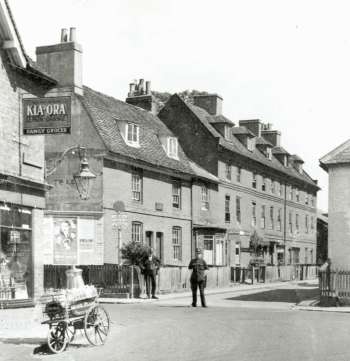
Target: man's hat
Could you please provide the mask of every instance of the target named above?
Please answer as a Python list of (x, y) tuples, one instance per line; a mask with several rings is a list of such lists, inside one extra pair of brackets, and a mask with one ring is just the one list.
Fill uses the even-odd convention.
[(198, 254), (202, 254), (202, 250), (200, 248), (196, 248), (195, 253)]

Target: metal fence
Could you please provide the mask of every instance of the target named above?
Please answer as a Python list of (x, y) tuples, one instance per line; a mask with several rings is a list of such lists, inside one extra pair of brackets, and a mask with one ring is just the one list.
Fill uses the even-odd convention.
[(238, 283), (265, 283), (277, 281), (304, 280), (317, 279), (318, 269), (317, 265), (307, 264), (301, 264), (299, 265), (293, 265), (267, 266), (263, 265), (254, 267), (231, 267), (231, 282)]
[[(78, 268), (82, 269), (82, 276), (85, 284), (90, 284), (102, 288), (104, 293), (129, 293), (131, 288), (131, 267), (112, 264), (105, 264), (103, 265), (79, 265)], [(44, 265), (44, 290), (53, 289), (62, 289), (66, 288), (66, 276), (65, 271), (70, 268), (69, 266), (57, 265)], [(138, 287), (137, 273), (134, 271), (134, 288)]]

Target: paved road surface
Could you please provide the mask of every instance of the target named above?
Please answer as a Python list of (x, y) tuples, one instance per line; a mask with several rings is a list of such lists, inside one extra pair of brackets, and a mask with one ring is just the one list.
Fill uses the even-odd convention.
[(139, 361), (236, 361), (306, 361), (310, 360), (325, 361), (350, 361), (350, 314), (343, 314), (323, 312), (298, 311), (292, 308), (296, 301), (312, 296), (316, 291), (308, 287), (298, 287), (298, 289), (285, 288), (278, 290), (264, 291), (256, 293), (248, 292), (238, 295), (234, 293), (209, 296), (208, 302), (210, 307), (206, 309), (189, 307), (190, 299), (178, 299), (145, 304), (123, 305), (106, 305), (113, 321), (113, 329), (106, 345), (101, 348), (90, 347), (79, 340), (62, 355), (41, 355), (36, 348), (37, 340), (30, 345), (7, 343), (0, 344), (0, 360), (65, 360), (84, 361), (88, 360)]

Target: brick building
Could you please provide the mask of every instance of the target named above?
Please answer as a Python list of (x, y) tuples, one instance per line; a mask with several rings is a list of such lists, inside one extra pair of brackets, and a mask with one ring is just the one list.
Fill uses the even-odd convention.
[(0, 303), (1, 307), (11, 306), (28, 303), (41, 294), (43, 285), (42, 263), (43, 247), (42, 223), (45, 204), (45, 192), (47, 188), (44, 178), (44, 140), (42, 136), (32, 137), (23, 134), (23, 124), (22, 103), (25, 98), (35, 96), (43, 96), (49, 88), (55, 84), (54, 80), (36, 69), (25, 52), (9, 7), (7, 1), (1, 0), (0, 5), (0, 131), (1, 137), (0, 150)]
[[(222, 114), (222, 98), (215, 94), (195, 96), (193, 103), (187, 102), (175, 94), (168, 101), (158, 115), (168, 128), (177, 136), (184, 151), (189, 158), (212, 174), (219, 178), (219, 185), (214, 189), (202, 182), (202, 199), (210, 199), (210, 206), (200, 206), (200, 212), (194, 212), (194, 230), (198, 237), (197, 241), (207, 254), (207, 260), (212, 264), (223, 264), (247, 266), (252, 258), (251, 245), (255, 242), (259, 254), (266, 264), (281, 264), (316, 263), (316, 227), (317, 183), (304, 171), (302, 158), (289, 154), (281, 145), (281, 133), (258, 120), (243, 120), (236, 126)], [(221, 254), (226, 254), (227, 258), (221, 259)]]
[(349, 240), (350, 232), (350, 202), (349, 198), (350, 192), (350, 139), (336, 148), (320, 159), (320, 165), (328, 174), (329, 181), (328, 224), (328, 257), (331, 259), (333, 267), (340, 269), (348, 270), (350, 259), (350, 244)]
[[(82, 80), (82, 49), (75, 39), (75, 30), (71, 29), (69, 37), (66, 30), (62, 31), (61, 42), (54, 45), (37, 47), (37, 65), (56, 78), (59, 83), (46, 94), (46, 98), (57, 98), (68, 97), (71, 105), (71, 122), (69, 132), (61, 134), (45, 135), (45, 154), (48, 170), (47, 182), (53, 186), (47, 194), (47, 202), (45, 222), (45, 264), (97, 264), (112, 263), (117, 264), (121, 262), (120, 248), (122, 244), (131, 240), (145, 242), (153, 247), (165, 266), (188, 266), (193, 246), (192, 237), (192, 203), (200, 189), (196, 185), (203, 181), (215, 187), (219, 180), (203, 168), (188, 160), (176, 138), (154, 113), (154, 106), (149, 83), (140, 82), (131, 86), (130, 96), (127, 103), (118, 100), (84, 86)], [(79, 147), (84, 147), (90, 170), (96, 176), (88, 200), (81, 199), (76, 189), (73, 177), (79, 170)], [(60, 234), (66, 229), (72, 241), (65, 249), (60, 246)], [(135, 98), (142, 100), (144, 109), (131, 104)]]

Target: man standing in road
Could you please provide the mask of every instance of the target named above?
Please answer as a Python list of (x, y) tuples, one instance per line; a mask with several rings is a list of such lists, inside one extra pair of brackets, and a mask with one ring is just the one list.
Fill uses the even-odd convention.
[(192, 307), (197, 307), (197, 288), (199, 288), (202, 307), (207, 307), (204, 293), (204, 289), (206, 286), (206, 270), (209, 269), (206, 263), (203, 259), (202, 251), (197, 248), (196, 251), (196, 257), (190, 261), (189, 269), (192, 269), (192, 274), (190, 279), (192, 292)]
[(142, 273), (144, 274), (146, 283), (146, 291), (148, 298), (151, 298), (151, 294), (152, 292), (152, 297), (153, 299), (157, 299), (159, 298), (155, 295), (156, 289), (156, 276), (160, 267), (160, 260), (152, 253), (154, 253), (152, 248), (151, 248), (148, 256), (143, 263), (142, 268)]

